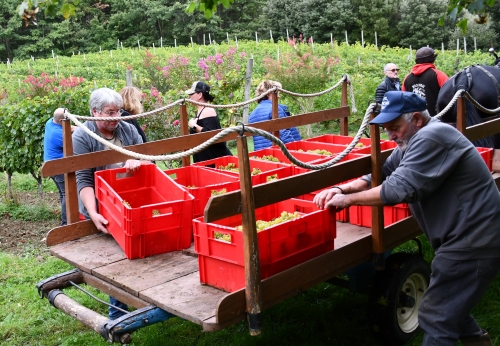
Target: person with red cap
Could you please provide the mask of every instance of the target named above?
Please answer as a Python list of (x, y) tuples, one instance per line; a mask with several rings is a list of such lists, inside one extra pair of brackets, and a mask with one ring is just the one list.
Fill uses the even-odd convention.
[[(315, 196), (314, 201), (319, 208), (334, 207), (340, 209), (355, 205), (384, 206), (406, 202), (419, 225), (435, 251), (429, 287), (424, 293), (419, 309), (419, 325), (424, 331), (423, 345), (455, 346), (459, 338), (464, 346), (486, 346), (493, 345), (487, 332), (481, 329), (470, 313), (473, 308), (481, 299), (491, 282), (500, 270), (500, 195), (490, 172), (476, 149), (468, 139), (455, 128), (430, 116), (423, 98), (411, 92), (390, 91), (385, 94), (380, 113), (369, 123), (383, 126), (391, 139), (398, 144), (382, 167), (382, 185), (371, 188), (371, 174), (354, 181), (325, 190)], [(488, 208), (485, 207), (484, 201), (488, 201)]]
[(434, 62), (437, 56), (432, 48), (426, 47), (421, 47), (416, 53), (415, 65), (412, 68), (411, 72), (403, 79), (402, 91), (407, 91), (415, 93), (427, 101), (427, 109), (430, 115), (433, 116), (437, 115), (436, 108), (437, 99), (439, 91), (443, 85), (448, 80), (448, 76), (443, 72), (436, 69)]

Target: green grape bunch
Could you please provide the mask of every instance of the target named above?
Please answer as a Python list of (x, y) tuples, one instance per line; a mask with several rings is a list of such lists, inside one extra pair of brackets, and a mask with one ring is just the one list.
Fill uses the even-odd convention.
[[(290, 213), (290, 212), (283, 211), (280, 215), (279, 217), (275, 218), (270, 221), (257, 220), (256, 223), (257, 232), (263, 231), (264, 230), (268, 228), (284, 222), (291, 221), (300, 218), (300, 216), (299, 212)], [(242, 231), (242, 225), (236, 226), (236, 230), (241, 231)]]

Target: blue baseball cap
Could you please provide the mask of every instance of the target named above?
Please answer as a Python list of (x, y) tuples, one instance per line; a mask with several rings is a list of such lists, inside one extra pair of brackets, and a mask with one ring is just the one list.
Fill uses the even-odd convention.
[(414, 93), (402, 91), (390, 91), (385, 93), (381, 107), (381, 112), (369, 124), (377, 124), (381, 125), (393, 121), (401, 115), (407, 113), (426, 110), (427, 105), (425, 99)]

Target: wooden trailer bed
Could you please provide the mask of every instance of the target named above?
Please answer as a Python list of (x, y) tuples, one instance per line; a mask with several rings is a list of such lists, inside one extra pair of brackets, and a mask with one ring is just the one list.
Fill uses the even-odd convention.
[[(101, 290), (118, 298), (134, 307), (139, 308), (152, 304), (175, 315), (200, 325), (207, 331), (219, 330), (245, 318), (245, 304), (244, 289), (230, 293), (199, 283), (198, 262), (193, 246), (188, 250), (166, 253), (141, 259), (128, 260), (123, 251), (111, 236), (99, 233), (55, 245), (50, 248), (51, 254), (74, 266), (83, 272), (84, 281)], [(337, 222), (337, 236), (334, 250), (262, 281), (263, 293), (263, 308), (267, 308), (315, 284), (336, 276), (344, 271), (370, 259), (372, 249), (371, 229), (346, 223)], [(387, 229), (387, 235), (393, 234), (396, 242), (403, 242), (420, 232), (411, 217), (410, 217)], [(414, 230), (405, 234), (404, 240), (393, 233), (401, 233), (401, 229)], [(93, 228), (89, 221), (84, 221), (87, 227)], [(65, 227), (54, 232), (65, 232)]]

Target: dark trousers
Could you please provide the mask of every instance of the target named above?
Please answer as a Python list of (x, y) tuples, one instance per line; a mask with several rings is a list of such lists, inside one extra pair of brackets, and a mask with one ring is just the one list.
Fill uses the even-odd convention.
[(437, 255), (432, 262), (432, 271), (430, 285), (423, 297), (419, 310), (419, 325), (424, 331), (423, 346), (455, 346), (459, 338), (484, 335), (482, 331), (470, 313), (472, 309), (480, 300), (491, 282), (500, 269), (500, 258), (489, 259), (453, 260)]
[[(109, 311), (108, 315), (109, 319), (113, 320), (118, 318), (126, 314), (126, 313), (123, 312), (113, 307), (109, 307)], [(122, 309), (128, 311), (128, 306), (124, 303), (118, 300), (111, 296), (109, 296), (109, 298), (110, 304)]]
[(59, 174), (61, 175), (56, 175), (51, 177), (57, 187), (59, 192), (59, 196), (61, 207), (61, 226), (63, 226), (67, 224), (66, 208), (65, 193), (65, 189), (64, 174)]

